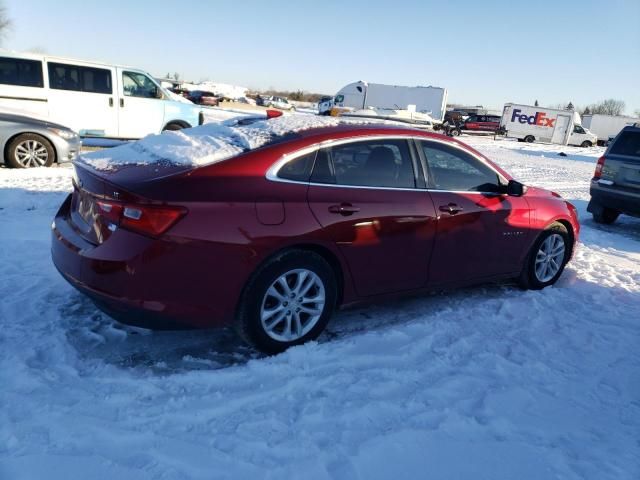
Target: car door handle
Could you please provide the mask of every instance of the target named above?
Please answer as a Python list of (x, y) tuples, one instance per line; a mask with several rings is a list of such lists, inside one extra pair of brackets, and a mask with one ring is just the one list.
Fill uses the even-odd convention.
[(121, 108), (124, 107), (124, 100), (125, 99), (121, 98), (119, 104), (120, 102), (120, 106)]
[(452, 215), (456, 214), (462, 211), (464, 209), (463, 208), (454, 203), (450, 203), (447, 205), (442, 205), (439, 207), (439, 211), (448, 213)]
[(328, 209), (330, 213), (341, 214), (339, 215), (347, 216), (351, 215), (360, 211), (360, 208), (352, 205), (348, 203), (342, 203), (339, 205), (331, 205)]
[(113, 101), (113, 97), (110, 97), (109, 100), (109, 106), (112, 107), (113, 107), (114, 103)]

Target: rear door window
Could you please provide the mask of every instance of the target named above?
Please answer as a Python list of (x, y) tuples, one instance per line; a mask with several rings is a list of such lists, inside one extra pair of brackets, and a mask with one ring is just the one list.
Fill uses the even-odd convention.
[(640, 161), (640, 131), (623, 131), (618, 137), (613, 144), (610, 151), (611, 154), (635, 157)]
[(491, 193), (499, 192), (500, 181), (496, 172), (471, 155), (459, 149), (435, 142), (421, 141), (421, 146), (427, 161), (429, 172), (429, 187), (435, 190), (456, 191), (475, 191)]
[(0, 84), (20, 86), (35, 87), (43, 88), (43, 80), (43, 70), (41, 61), (11, 58), (7, 57), (0, 57)]
[(280, 168), (276, 177), (288, 180), (304, 182), (308, 182), (310, 177), (316, 155), (315, 150), (314, 152), (301, 156), (290, 161)]
[(324, 183), (348, 186), (401, 188), (415, 188), (415, 175), (407, 141), (399, 139), (388, 140), (383, 139), (352, 142), (323, 149), (318, 153), (311, 182), (318, 183)]

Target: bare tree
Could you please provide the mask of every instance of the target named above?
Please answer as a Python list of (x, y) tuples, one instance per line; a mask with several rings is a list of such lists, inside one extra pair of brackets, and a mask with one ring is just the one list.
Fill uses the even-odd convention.
[(2, 41), (7, 34), (9, 29), (10, 29), (12, 24), (7, 14), (6, 8), (0, 3), (0, 45)]
[(615, 115), (613, 116), (620, 115), (624, 112), (625, 106), (625, 102), (621, 100), (607, 99), (591, 105), (589, 107), (592, 113), (596, 114)]

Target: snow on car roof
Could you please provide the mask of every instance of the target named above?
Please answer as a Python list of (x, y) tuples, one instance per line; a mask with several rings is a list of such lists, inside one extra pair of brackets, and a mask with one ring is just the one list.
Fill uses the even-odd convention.
[[(147, 136), (138, 141), (112, 148), (84, 154), (79, 157), (79, 161), (97, 170), (113, 170), (125, 165), (147, 165), (156, 164), (186, 166), (203, 166), (231, 158), (241, 153), (261, 147), (274, 142), (288, 135), (302, 131), (320, 127), (333, 127), (346, 123), (353, 124), (354, 120), (306, 115), (290, 115), (267, 120), (261, 120), (248, 125), (238, 125), (233, 122), (211, 123), (188, 129), (175, 131), (166, 131), (161, 134)], [(354, 123), (371, 123), (371, 120), (359, 120)]]

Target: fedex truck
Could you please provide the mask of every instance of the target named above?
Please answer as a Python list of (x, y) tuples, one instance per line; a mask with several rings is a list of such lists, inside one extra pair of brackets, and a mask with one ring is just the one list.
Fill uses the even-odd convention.
[(505, 132), (507, 137), (516, 138), (520, 141), (531, 142), (539, 142), (566, 145), (575, 145), (589, 148), (597, 143), (597, 136), (582, 127), (579, 113), (571, 111), (508, 103), (504, 107), (501, 122), (501, 127)]
[(378, 84), (359, 81), (346, 85), (336, 93), (331, 106), (326, 102), (319, 105), (320, 114), (325, 112), (328, 107), (347, 110), (361, 110), (371, 108), (386, 110), (406, 110), (429, 114), (435, 120), (441, 121), (446, 110), (447, 90), (443, 88), (430, 86), (418, 86), (414, 87)]
[(633, 117), (598, 114), (585, 114), (583, 117), (583, 126), (588, 129), (597, 136), (597, 141), (599, 145), (603, 145), (618, 134), (625, 126), (634, 124), (640, 121), (640, 119)]

